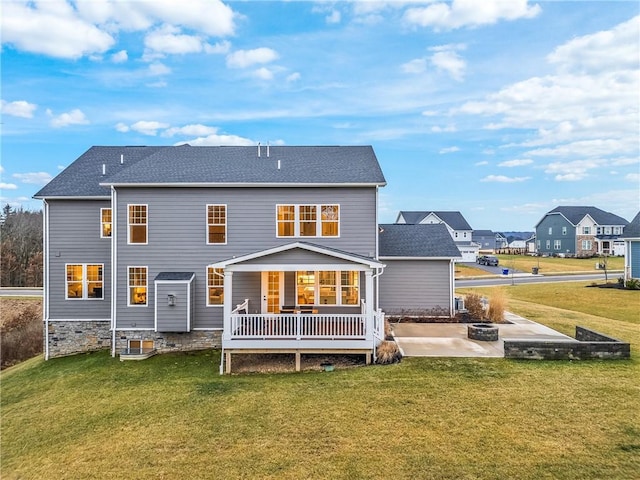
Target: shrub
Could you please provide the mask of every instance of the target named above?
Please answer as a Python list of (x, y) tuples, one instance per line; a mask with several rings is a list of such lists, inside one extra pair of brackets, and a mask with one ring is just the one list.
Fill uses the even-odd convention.
[(5, 368), (13, 365), (42, 353), (43, 345), (43, 329), (42, 320), (37, 307), (32, 305), (29, 305), (11, 315), (7, 321), (3, 323), (0, 329), (0, 368)]
[(390, 364), (398, 362), (402, 359), (402, 355), (396, 343), (392, 341), (383, 341), (377, 348), (377, 364)]
[(627, 281), (625, 285), (626, 288), (632, 290), (640, 290), (640, 280), (638, 279), (632, 278), (628, 280)]
[(502, 323), (504, 320), (504, 313), (506, 309), (507, 300), (502, 290), (498, 289), (493, 292), (489, 300), (489, 304), (487, 312), (487, 316), (490, 321), (494, 323)]
[(482, 298), (479, 294), (471, 292), (465, 295), (465, 307), (469, 314), (472, 319), (481, 320), (485, 319), (485, 312), (482, 300)]

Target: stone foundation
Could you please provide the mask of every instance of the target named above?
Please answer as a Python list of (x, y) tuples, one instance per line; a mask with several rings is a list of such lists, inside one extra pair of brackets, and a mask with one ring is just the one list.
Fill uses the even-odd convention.
[(222, 330), (199, 330), (183, 333), (174, 333), (131, 330), (118, 330), (116, 333), (116, 354), (128, 347), (128, 340), (153, 341), (155, 349), (160, 353), (201, 350), (217, 348), (221, 348), (222, 342)]
[(111, 323), (108, 319), (107, 321), (49, 321), (48, 332), (45, 332), (45, 343), (48, 339), (48, 344), (49, 358), (53, 358), (91, 351), (106, 349), (111, 346), (111, 334), (110, 327)]

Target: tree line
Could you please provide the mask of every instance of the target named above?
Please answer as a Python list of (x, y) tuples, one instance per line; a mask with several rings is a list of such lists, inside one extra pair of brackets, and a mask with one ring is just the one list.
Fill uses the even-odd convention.
[(21, 207), (16, 209), (7, 204), (3, 208), (0, 217), (0, 285), (7, 287), (31, 287), (42, 286), (43, 282), (43, 216), (42, 211), (28, 211)]

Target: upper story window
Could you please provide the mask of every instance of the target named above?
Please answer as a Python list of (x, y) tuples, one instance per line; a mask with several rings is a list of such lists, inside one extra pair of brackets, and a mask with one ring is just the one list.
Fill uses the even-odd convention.
[(582, 230), (583, 230), (583, 234), (588, 235), (591, 233), (591, 228), (588, 226), (584, 226)]
[(567, 228), (568, 227), (564, 226), (562, 228), (562, 235), (567, 235)]
[(601, 235), (602, 233), (602, 227), (599, 227), (599, 225), (596, 229), (596, 233), (597, 235)]
[(103, 299), (103, 264), (66, 264), (66, 299)]
[(614, 235), (621, 234), (622, 232), (622, 227), (618, 226), (614, 227), (613, 228), (613, 233)]
[(227, 211), (226, 205), (207, 205), (207, 244), (226, 244), (227, 220), (226, 209)]
[(112, 231), (112, 208), (101, 208), (100, 213), (101, 211), (101, 238), (107, 238), (111, 237)]
[(223, 269), (208, 267), (207, 270), (207, 306), (216, 305), (223, 305), (224, 301), (224, 282)]
[(604, 227), (604, 234), (606, 235), (610, 235), (611, 233), (611, 227)]
[(552, 235), (552, 227), (549, 227), (548, 230), (548, 235)]
[(339, 237), (339, 225), (340, 221), (339, 216), (340, 205), (316, 204), (318, 205), (277, 205), (277, 237)]
[(128, 243), (133, 244), (147, 244), (147, 205), (128, 205)]
[(128, 305), (147, 306), (147, 266), (140, 267), (136, 266), (128, 268)]

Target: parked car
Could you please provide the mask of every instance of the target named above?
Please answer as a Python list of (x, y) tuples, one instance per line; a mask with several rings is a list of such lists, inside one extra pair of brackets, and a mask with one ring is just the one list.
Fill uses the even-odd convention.
[(494, 266), (498, 266), (499, 262), (498, 258), (494, 256), (488, 255), (484, 255), (479, 257), (478, 256), (477, 263), (481, 265)]

